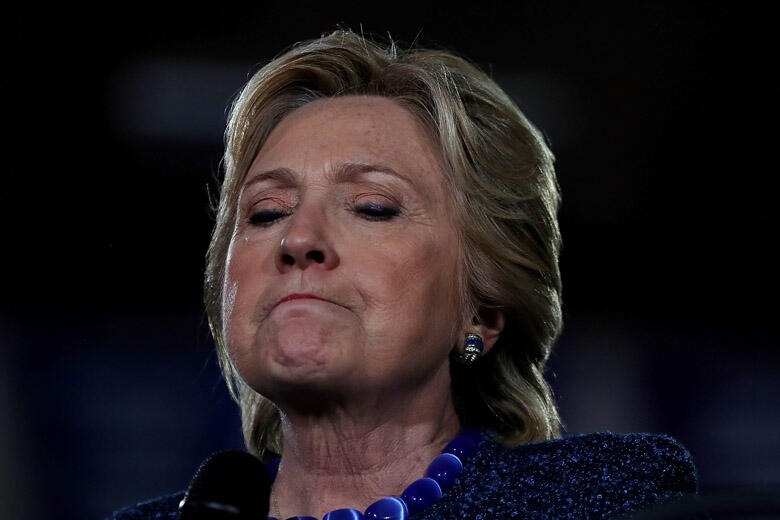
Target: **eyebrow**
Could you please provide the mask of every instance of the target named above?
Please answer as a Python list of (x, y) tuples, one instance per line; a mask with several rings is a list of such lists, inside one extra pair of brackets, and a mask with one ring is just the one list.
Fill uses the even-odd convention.
[[(379, 172), (394, 176), (412, 187), (416, 187), (409, 177), (398, 172), (391, 167), (379, 164), (361, 163), (357, 163), (349, 162), (340, 164), (334, 169), (326, 173), (326, 177), (333, 183), (338, 184), (352, 181), (362, 174), (369, 172)], [(275, 181), (285, 185), (294, 185), (296, 175), (294, 171), (288, 168), (281, 167), (255, 174), (244, 184), (244, 189), (253, 184), (268, 180)]]

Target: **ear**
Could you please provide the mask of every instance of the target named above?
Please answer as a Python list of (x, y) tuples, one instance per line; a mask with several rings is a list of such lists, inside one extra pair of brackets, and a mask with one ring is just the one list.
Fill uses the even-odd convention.
[(468, 332), (473, 332), (478, 334), (482, 337), (484, 346), (483, 355), (488, 353), (496, 343), (505, 326), (505, 313), (499, 309), (483, 309), (480, 310), (480, 316), (478, 320), (475, 318), (473, 323), (464, 328), (464, 334)]

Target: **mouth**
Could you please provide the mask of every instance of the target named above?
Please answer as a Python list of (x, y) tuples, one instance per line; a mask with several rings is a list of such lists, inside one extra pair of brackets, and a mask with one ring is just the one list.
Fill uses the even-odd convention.
[(278, 301), (273, 307), (272, 309), (285, 302), (294, 300), (303, 299), (312, 299), (324, 301), (330, 301), (323, 298), (318, 297), (314, 295), (305, 293), (295, 293), (287, 296)]

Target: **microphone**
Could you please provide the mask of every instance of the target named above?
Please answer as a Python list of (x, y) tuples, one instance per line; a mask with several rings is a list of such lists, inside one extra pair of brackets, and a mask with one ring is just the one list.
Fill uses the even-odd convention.
[(268, 516), (271, 484), (265, 465), (255, 457), (245, 451), (232, 450), (216, 453), (204, 461), (195, 474), (179, 507), (178, 520), (248, 520), (264, 519)]

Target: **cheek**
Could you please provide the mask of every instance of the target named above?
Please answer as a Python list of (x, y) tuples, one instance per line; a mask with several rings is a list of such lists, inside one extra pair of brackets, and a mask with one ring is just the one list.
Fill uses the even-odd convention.
[(368, 287), (367, 293), (371, 306), (378, 310), (396, 330), (400, 326), (416, 329), (435, 329), (439, 332), (451, 328), (458, 315), (458, 262), (457, 245), (453, 237), (442, 239), (441, 235), (426, 233), (412, 239), (394, 242), (395, 248), (381, 248), (381, 256), (365, 259), (366, 265), (373, 266), (365, 280)]
[(227, 275), (223, 287), (222, 308), (221, 319), (223, 326), (223, 336), (227, 337), (228, 331), (232, 329), (229, 325), (235, 313), (235, 303), (238, 287), (238, 283)]
[(222, 303), (223, 333), (229, 351), (232, 356), (240, 354), (237, 350), (240, 345), (244, 344), (252, 333), (251, 328), (259, 296), (262, 290), (263, 282), (261, 263), (253, 252), (239, 242), (231, 243), (227, 259)]

